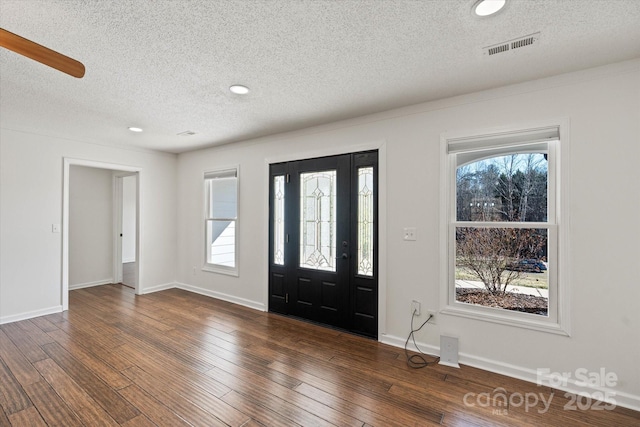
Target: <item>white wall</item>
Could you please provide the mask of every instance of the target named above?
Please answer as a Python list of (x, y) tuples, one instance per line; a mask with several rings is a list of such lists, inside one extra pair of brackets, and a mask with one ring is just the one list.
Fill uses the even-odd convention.
[[(266, 161), (282, 155), (306, 157), (384, 141), (386, 187), (381, 229), (386, 259), (386, 292), (380, 295), (384, 322), (381, 340), (401, 346), (408, 333), (411, 299), (421, 300), (424, 309), (438, 308), (443, 285), (440, 280), (440, 138), (443, 132), (492, 128), (566, 117), (570, 124), (570, 186), (566, 189), (570, 208), (569, 237), (570, 244), (569, 277), (572, 332), (569, 337), (441, 314), (436, 325), (427, 327), (418, 337), (428, 348), (437, 351), (441, 334), (459, 337), (461, 362), (535, 381), (536, 368), (573, 373), (578, 367), (597, 372), (602, 366), (620, 377), (615, 390), (618, 402), (640, 409), (640, 230), (638, 215), (640, 211), (640, 128), (640, 60), (405, 108), (335, 124), (180, 155), (178, 159), (178, 278), (183, 287), (260, 308), (267, 306), (267, 249), (268, 223)], [(204, 171), (232, 164), (240, 164), (239, 278), (202, 271), (203, 227), (202, 175)], [(402, 229), (408, 226), (418, 227), (418, 242), (403, 242)]]
[(123, 184), (122, 194), (122, 263), (136, 262), (136, 192), (137, 180), (136, 176), (127, 176), (122, 178), (122, 186)]
[(69, 217), (69, 289), (113, 282), (113, 176), (111, 170), (78, 166), (70, 166)]
[(61, 288), (62, 280), (62, 233), (52, 233), (52, 224), (62, 224), (63, 158), (67, 157), (139, 167), (141, 188), (140, 271), (139, 279), (142, 292), (174, 282), (177, 253), (176, 226), (176, 155), (114, 148), (4, 129), (0, 130), (0, 323), (12, 321), (61, 310), (62, 300)]

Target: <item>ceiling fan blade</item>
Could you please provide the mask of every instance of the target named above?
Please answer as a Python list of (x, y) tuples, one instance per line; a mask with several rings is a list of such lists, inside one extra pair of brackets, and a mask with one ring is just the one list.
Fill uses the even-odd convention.
[(27, 57), (77, 78), (82, 78), (85, 73), (85, 66), (80, 62), (55, 51), (38, 44), (1, 28), (0, 29), (0, 46), (4, 47), (10, 50)]

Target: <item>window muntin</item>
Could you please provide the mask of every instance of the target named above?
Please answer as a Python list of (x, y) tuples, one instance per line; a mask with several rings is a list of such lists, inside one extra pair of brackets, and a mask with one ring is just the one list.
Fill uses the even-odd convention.
[[(446, 290), (443, 312), (467, 317), (551, 332), (565, 334), (568, 328), (566, 290), (558, 288), (560, 240), (566, 233), (559, 230), (560, 158), (560, 126), (554, 126), (521, 131), (509, 131), (500, 134), (443, 138), (443, 178), (447, 180), (443, 193), (449, 201), (443, 211), (447, 219), (446, 244)], [(546, 299), (546, 310), (517, 311), (495, 307), (488, 303), (478, 304), (460, 296), (455, 288), (470, 288), (462, 282), (471, 278), (478, 289), (487, 289), (479, 274), (470, 271), (469, 259), (462, 258), (461, 248), (464, 243), (477, 243), (492, 233), (511, 238), (511, 243), (498, 250), (499, 245), (495, 243), (492, 253), (476, 249), (479, 254), (476, 258), (493, 257), (501, 272), (499, 278), (495, 270), (491, 283), (504, 285), (508, 275), (521, 276), (519, 281), (510, 283), (509, 291), (515, 287), (522, 294), (531, 293)], [(525, 194), (525, 201), (506, 197), (509, 192), (499, 193), (490, 189), (500, 183), (504, 186), (505, 180), (490, 178), (488, 165), (502, 164), (503, 168), (494, 178), (504, 173), (506, 160), (521, 165), (510, 169), (517, 178), (511, 182), (522, 184), (527, 167), (537, 172), (530, 174), (529, 184), (538, 179), (537, 185), (519, 188), (519, 195)], [(485, 186), (476, 188), (477, 192), (470, 191), (469, 173), (479, 172), (476, 180), (484, 180)], [(520, 209), (521, 201), (526, 208)]]
[(238, 169), (234, 168), (207, 172), (204, 177), (205, 189), (205, 270), (237, 274), (237, 233), (238, 211)]

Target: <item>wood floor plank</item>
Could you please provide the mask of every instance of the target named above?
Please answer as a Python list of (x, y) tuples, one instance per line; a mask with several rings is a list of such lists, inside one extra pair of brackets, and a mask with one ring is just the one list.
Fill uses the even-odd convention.
[(365, 424), (393, 427), (403, 427), (407, 425), (396, 420), (377, 413), (344, 399), (309, 385), (310, 384), (302, 383), (294, 389), (297, 392), (342, 412), (350, 414), (356, 418), (365, 422)]
[(397, 420), (406, 425), (431, 425), (440, 423), (442, 418), (441, 414), (433, 411), (414, 407), (414, 405), (403, 402), (397, 399), (385, 399), (377, 398), (368, 394), (365, 386), (359, 386), (355, 389), (351, 387), (341, 384), (341, 378), (334, 373), (320, 374), (317, 376), (309, 373), (302, 369), (292, 366), (283, 364), (279, 362), (275, 362), (269, 366), (276, 370), (283, 372), (300, 379), (304, 382), (328, 393), (341, 396), (341, 398), (375, 412), (381, 415), (390, 417)]
[(74, 357), (57, 343), (52, 343), (43, 346), (43, 349), (55, 363), (59, 367), (74, 381), (116, 421), (121, 424), (139, 415), (139, 411), (125, 400), (97, 376), (92, 373), (83, 363)]
[(20, 383), (15, 378), (5, 363), (0, 358), (0, 409), (3, 409), (4, 413), (8, 415), (24, 410), (33, 405), (32, 404)]
[(189, 346), (182, 348), (175, 347), (172, 343), (167, 341), (163, 336), (155, 334), (151, 335), (145, 331), (134, 326), (122, 324), (119, 326), (124, 333), (122, 336), (125, 341), (132, 343), (137, 346), (143, 347), (160, 358), (169, 359), (173, 361), (203, 372), (211, 369), (212, 365), (203, 361), (199, 355), (185, 350), (189, 350)]
[[(38, 345), (43, 345), (48, 343), (53, 342), (53, 339), (42, 329), (33, 321), (35, 319), (31, 319), (15, 323)], [(56, 326), (55, 330), (59, 329)]]
[(19, 327), (17, 322), (0, 326), (0, 329), (5, 332), (14, 345), (20, 350), (27, 360), (33, 362), (44, 359), (47, 357), (40, 347), (23, 329)]
[(59, 329), (58, 326), (51, 322), (44, 316), (42, 317), (38, 317), (29, 319), (29, 322), (32, 323), (45, 333), (53, 331)]
[[(131, 382), (126, 378), (120, 372), (103, 360), (105, 352), (101, 351), (90, 351), (72, 339), (63, 330), (59, 330), (48, 333), (50, 336), (72, 356), (81, 362), (97, 376), (108, 385), (116, 390), (128, 386)], [(126, 367), (131, 366), (131, 362), (128, 362)]]
[(9, 416), (9, 421), (12, 425), (17, 426), (42, 427), (47, 427), (47, 423), (43, 420), (39, 413), (37, 409), (32, 406), (28, 407), (28, 408), (16, 413)]
[(119, 425), (98, 403), (93, 400), (90, 395), (70, 377), (51, 359), (46, 359), (33, 364), (47, 381), (62, 398), (65, 402), (78, 416), (84, 425), (95, 426), (111, 426), (115, 427)]
[(297, 423), (304, 425), (345, 425), (362, 427), (363, 422), (333, 409), (316, 401), (258, 375), (250, 371), (234, 365), (228, 365), (225, 370), (218, 368), (213, 369), (207, 373), (229, 385), (236, 391), (246, 396), (252, 400), (258, 401), (262, 405), (273, 410), (277, 408), (281, 411), (286, 408), (286, 417)]
[(187, 389), (192, 386), (200, 387), (208, 393), (216, 397), (221, 397), (230, 391), (229, 387), (212, 378), (206, 374), (179, 364), (171, 366), (165, 363), (145, 357), (145, 354), (130, 346), (125, 345), (120, 348), (121, 352), (125, 354), (136, 361), (136, 366), (151, 374), (158, 380), (173, 385), (178, 388)]
[[(160, 426), (345, 426), (368, 427), (443, 426), (454, 427), (560, 426), (565, 427), (599, 426), (640, 427), (640, 412), (618, 407), (611, 411), (580, 410), (568, 411), (563, 407), (570, 400), (560, 391), (462, 365), (460, 369), (434, 364), (416, 371), (407, 367), (403, 350), (364, 338), (279, 315), (265, 313), (175, 288), (142, 296), (121, 285), (106, 285), (69, 292), (69, 311), (0, 326), (0, 427), (42, 425), (71, 427), (96, 425), (137, 427)], [(498, 399), (489, 400), (490, 405), (467, 405), (463, 397), (468, 393), (490, 395), (503, 388), (507, 396), (528, 393), (556, 393), (551, 406), (519, 407), (515, 404), (503, 411)]]
[(196, 405), (188, 399), (175, 392), (163, 382), (157, 381), (136, 367), (132, 367), (123, 372), (129, 378), (137, 385), (163, 404), (190, 424), (197, 426), (210, 427), (217, 426), (222, 427), (227, 425), (212, 414), (208, 412)]
[(156, 424), (152, 422), (149, 418), (144, 415), (140, 415), (122, 424), (120, 424), (124, 427), (156, 427)]
[(168, 408), (168, 407), (157, 400), (135, 384), (133, 384), (125, 388), (119, 390), (119, 393), (138, 408), (141, 412), (145, 414), (156, 424), (160, 426), (163, 425), (179, 427), (180, 426), (189, 426), (190, 424)]
[(94, 339), (90, 333), (74, 331), (70, 333), (62, 328), (48, 333), (52, 338), (54, 342), (65, 343), (72, 342), (81, 347), (94, 354), (98, 354), (100, 359), (117, 371), (121, 371), (129, 367), (133, 366), (133, 362), (124, 357), (118, 352), (118, 348), (123, 344), (121, 343), (113, 347), (106, 347), (102, 341), (98, 339)]
[(86, 308), (74, 310), (69, 316), (71, 321), (60, 322), (57, 326), (68, 334), (79, 340), (90, 340), (93, 346), (99, 347), (106, 351), (121, 345), (126, 341), (121, 337), (122, 333), (116, 328), (104, 321), (96, 318), (95, 313), (88, 312)]
[(11, 425), (8, 418), (5, 413), (2, 407), (0, 407), (0, 427), (11, 427)]
[[(351, 365), (344, 366), (334, 363), (333, 357), (326, 360), (323, 357), (317, 358), (308, 353), (305, 349), (300, 349), (295, 342), (288, 342), (282, 339), (278, 344), (269, 342), (268, 347), (264, 347), (260, 350), (267, 353), (271, 353), (273, 359), (286, 364), (298, 364), (302, 363), (310, 369), (319, 372), (330, 372), (332, 376), (338, 377), (342, 385), (350, 385), (355, 388), (363, 387), (363, 383), (369, 391), (375, 389), (384, 394), (393, 384), (393, 380), (386, 378), (381, 375), (376, 375), (377, 370), (364, 365), (358, 369), (353, 369)], [(274, 354), (279, 354), (279, 358)]]
[(49, 427), (78, 427), (83, 425), (78, 417), (47, 382), (43, 380), (25, 387), (25, 391)]
[(250, 399), (234, 391), (231, 391), (221, 398), (230, 405), (249, 416), (261, 425), (273, 427), (291, 427), (300, 426), (300, 425), (282, 416), (276, 412), (260, 405), (257, 401)]
[(9, 416), (9, 420), (12, 426), (44, 427), (47, 427), (47, 423), (43, 419), (40, 414), (35, 407), (31, 406), (30, 407)]
[(267, 377), (271, 380), (290, 389), (301, 383), (296, 379), (270, 369), (266, 366), (273, 361), (269, 356), (263, 357), (264, 352), (258, 351), (262, 349), (251, 348), (253, 351), (243, 348), (236, 348), (232, 351), (205, 342), (205, 343), (195, 341), (186, 334), (180, 334), (176, 341), (181, 343), (190, 342), (197, 348), (200, 349), (199, 356), (205, 361), (213, 365), (220, 366), (230, 363), (249, 369), (258, 374)]
[[(248, 421), (249, 417), (226, 403), (213, 394), (208, 392), (206, 389), (187, 382), (177, 382), (173, 381), (171, 384), (169, 393), (173, 396), (180, 396), (191, 403), (207, 412), (224, 423), (231, 426), (239, 426)], [(143, 383), (157, 387), (167, 384), (155, 374), (146, 372), (134, 366), (126, 371), (128, 376), (139, 384)]]
[[(82, 294), (76, 294), (78, 301), (86, 306), (103, 313), (110, 318), (131, 323), (137, 323), (145, 325), (145, 327), (152, 328), (162, 331), (170, 330), (174, 327), (172, 326), (144, 315), (140, 312), (136, 311), (119, 300), (118, 296), (112, 295), (103, 296), (97, 301), (89, 291)], [(105, 304), (110, 301), (116, 304)], [(110, 307), (110, 309), (105, 310), (105, 307)]]
[(13, 375), (22, 386), (25, 386), (40, 381), (41, 378), (39, 373), (16, 346), (13, 343), (2, 329), (0, 329), (0, 357), (11, 371)]

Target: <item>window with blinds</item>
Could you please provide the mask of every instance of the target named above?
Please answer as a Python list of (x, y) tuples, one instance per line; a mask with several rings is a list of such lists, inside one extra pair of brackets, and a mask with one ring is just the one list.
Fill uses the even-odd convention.
[(205, 269), (212, 271), (237, 275), (238, 223), (238, 167), (211, 171), (204, 173), (205, 201), (205, 217), (204, 221), (205, 239)]

